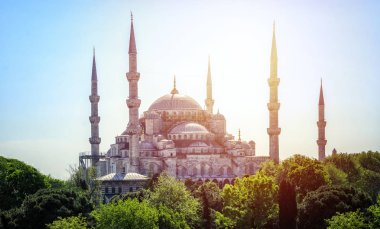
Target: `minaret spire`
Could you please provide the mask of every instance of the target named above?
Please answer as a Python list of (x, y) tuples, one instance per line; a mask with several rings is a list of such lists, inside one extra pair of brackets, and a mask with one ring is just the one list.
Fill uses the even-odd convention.
[(269, 137), (269, 154), (270, 158), (274, 160), (277, 164), (279, 161), (279, 136), (281, 132), (281, 128), (278, 127), (278, 111), (280, 107), (280, 103), (278, 101), (278, 87), (280, 80), (277, 75), (277, 51), (275, 31), (275, 23), (273, 23), (273, 29), (272, 44), (270, 62), (270, 79), (269, 77), (268, 82), (270, 89), (270, 94), (269, 103), (267, 104), (269, 112), (269, 127), (267, 130)]
[(129, 134), (129, 165), (127, 168), (127, 172), (132, 172), (139, 173), (139, 167), (140, 163), (139, 158), (139, 138), (141, 134), (142, 130), (139, 121), (139, 109), (141, 101), (138, 97), (138, 82), (141, 74), (137, 70), (137, 54), (133, 23), (133, 16), (131, 12), (131, 28), (130, 32), (129, 53), (129, 71), (126, 75), (129, 83), (129, 98), (127, 99), (127, 103), (129, 110), (129, 122), (126, 130), (123, 134)]
[(98, 96), (97, 87), (97, 74), (96, 67), (95, 52), (95, 48), (93, 48), (93, 61), (92, 65), (91, 86), (91, 94), (89, 97), (89, 99), (91, 103), (91, 115), (89, 118), (89, 120), (91, 124), (91, 136), (89, 139), (89, 141), (91, 145), (91, 152), (92, 158), (91, 162), (92, 166), (96, 166), (96, 164), (99, 160), (99, 145), (101, 141), (101, 139), (99, 136), (99, 126), (100, 118), (98, 115), (98, 103), (100, 99), (100, 96)]
[(324, 115), (325, 113), (324, 102), (323, 91), (322, 82), (322, 78), (321, 80), (320, 91), (319, 100), (319, 104), (318, 102), (319, 108), (319, 118), (317, 123), (318, 129), (318, 138), (317, 142), (318, 148), (318, 156), (319, 160), (323, 160), (325, 157), (325, 147), (327, 143), (327, 141), (325, 137), (325, 131), (326, 123)]
[(174, 94), (172, 95), (177, 94), (179, 93), (177, 89), (176, 88), (176, 77), (174, 74), (173, 86), (173, 90), (172, 88), (171, 94)]
[(213, 114), (213, 109), (214, 101), (212, 97), (212, 86), (211, 73), (210, 60), (210, 56), (208, 56), (208, 70), (207, 79), (207, 83), (206, 88), (207, 86), (206, 94), (206, 98), (205, 102), (207, 111), (211, 114)]

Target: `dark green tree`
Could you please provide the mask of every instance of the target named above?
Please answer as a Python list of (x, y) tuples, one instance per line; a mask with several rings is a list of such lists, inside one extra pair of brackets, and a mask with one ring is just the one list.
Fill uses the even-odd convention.
[(7, 210), (19, 206), (22, 202), (26, 196), (32, 194), (36, 192), (40, 189), (44, 188), (48, 185), (45, 181), (46, 177), (33, 167), (26, 164), (25, 163), (15, 159), (10, 159), (0, 156), (0, 210)]
[(294, 187), (286, 180), (285, 179), (280, 182), (279, 189), (279, 225), (281, 229), (294, 229), (296, 228), (297, 216), (297, 208), (296, 195)]
[(66, 217), (79, 215), (80, 213), (84, 214), (88, 214), (93, 208), (88, 199), (83, 193), (72, 189), (43, 189), (25, 198), (25, 199), (20, 207), (12, 209), (5, 213), (3, 220), (3, 224), (5, 228), (22, 228), (26, 229), (31, 228), (45, 228), (45, 225), (51, 223), (59, 217)]
[(323, 186), (318, 189), (312, 192), (308, 193), (302, 202), (299, 207), (298, 223), (299, 229), (315, 229), (326, 228), (325, 220), (330, 218), (338, 212), (342, 213), (350, 211), (363, 210), (371, 205), (372, 201), (368, 194), (352, 187), (332, 186)]
[(200, 200), (202, 207), (202, 222), (203, 228), (215, 228), (216, 226), (215, 224), (214, 226), (215, 216), (215, 211), (221, 211), (222, 209), (222, 204), (221, 191), (216, 183), (212, 182), (204, 182), (203, 184), (199, 186), (197, 190), (194, 191), (194, 196), (198, 198)]

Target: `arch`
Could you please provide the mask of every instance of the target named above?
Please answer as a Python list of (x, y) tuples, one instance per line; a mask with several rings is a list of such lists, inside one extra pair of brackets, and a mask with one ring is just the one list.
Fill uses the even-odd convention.
[(231, 167), (227, 167), (227, 175), (232, 175), (232, 168)]
[(197, 167), (194, 166), (192, 169), (192, 176), (197, 176)]
[(210, 177), (213, 176), (213, 168), (210, 166), (208, 170), (208, 174)]
[(230, 181), (227, 179), (226, 178), (223, 182), (223, 186), (227, 184), (230, 184)]
[(202, 163), (201, 166), (201, 176), (203, 177), (205, 174), (205, 164)]
[(215, 179), (214, 179), (211, 181), (218, 185), (218, 181)]

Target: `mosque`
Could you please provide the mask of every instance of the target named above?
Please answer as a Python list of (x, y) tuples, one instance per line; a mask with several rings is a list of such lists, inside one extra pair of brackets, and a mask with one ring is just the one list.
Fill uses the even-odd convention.
[[(123, 194), (125, 190), (133, 191), (142, 187), (143, 182), (153, 175), (164, 171), (180, 180), (191, 179), (195, 181), (212, 181), (222, 184), (230, 183), (237, 177), (253, 174), (259, 170), (261, 163), (270, 159), (279, 162), (279, 137), (281, 130), (278, 126), (278, 113), (280, 106), (278, 99), (278, 87), (280, 80), (277, 75), (277, 52), (275, 30), (273, 25), (273, 30), (270, 63), (270, 75), (268, 82), (270, 89), (269, 101), (267, 105), (269, 112), (269, 127), (267, 131), (269, 138), (269, 156), (256, 156), (254, 141), (243, 141), (240, 137), (240, 131), (237, 139), (226, 132), (226, 119), (220, 112), (214, 112), (213, 106), (214, 104), (210, 62), (209, 58), (206, 84), (205, 109), (195, 100), (191, 97), (180, 93), (176, 86), (175, 77), (172, 90), (155, 100), (148, 109), (139, 116), (139, 109), (141, 102), (138, 93), (138, 82), (141, 74), (137, 71), (137, 52), (132, 16), (131, 21), (129, 48), (129, 72), (125, 73), (129, 84), (129, 96), (126, 101), (129, 112), (129, 119), (128, 126), (120, 135), (115, 137), (115, 141), (105, 155), (99, 154), (99, 145), (101, 141), (99, 134), (99, 121), (98, 108), (99, 96), (97, 92), (97, 78), (95, 53), (93, 59), (90, 100), (91, 104), (91, 116), (89, 117), (91, 125), (91, 135), (89, 139), (91, 146), (91, 162), (97, 169), (100, 181), (108, 182), (108, 186), (113, 188), (110, 192), (114, 193), (116, 186)], [(324, 157), (324, 147), (326, 143), (324, 132), (325, 125), (324, 114), (323, 94), (321, 85), (321, 94), (319, 108), (320, 121), (318, 123), (319, 131), (319, 137), (318, 141), (320, 157)], [(129, 186), (117, 186), (118, 181), (129, 182)], [(102, 192), (108, 194), (108, 187)]]

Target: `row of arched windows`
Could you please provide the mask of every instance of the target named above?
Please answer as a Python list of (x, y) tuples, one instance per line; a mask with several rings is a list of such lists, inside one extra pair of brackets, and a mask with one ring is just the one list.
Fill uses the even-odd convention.
[(195, 177), (196, 176), (211, 176), (215, 175), (224, 176), (229, 176), (233, 175), (232, 168), (227, 166), (220, 167), (218, 171), (218, 174), (214, 174), (214, 171), (212, 167), (207, 165), (201, 165), (200, 170), (200, 172), (196, 166), (195, 168), (195, 166), (189, 169), (185, 168), (187, 167), (182, 167), (182, 166), (177, 169), (177, 174), (182, 177), (189, 176)]

